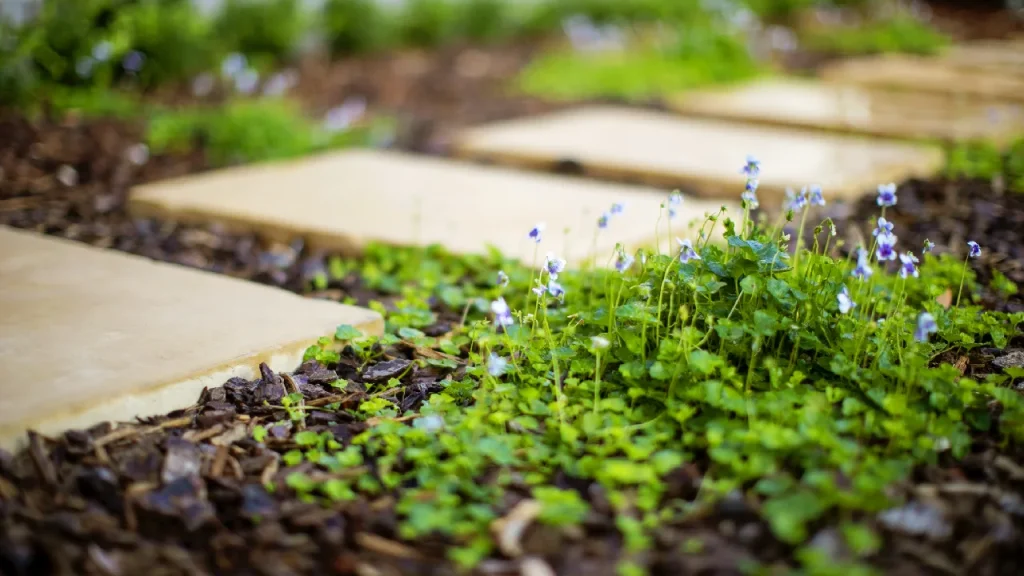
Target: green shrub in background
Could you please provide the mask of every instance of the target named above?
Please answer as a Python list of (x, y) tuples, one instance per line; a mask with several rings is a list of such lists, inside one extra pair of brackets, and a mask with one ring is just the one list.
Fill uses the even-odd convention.
[(237, 100), (216, 108), (197, 108), (161, 111), (150, 116), (147, 132), (147, 142), (154, 153), (184, 152), (198, 147), (204, 149), (211, 164), (216, 166), (293, 158), (328, 149), (369, 143), (375, 127), (354, 126), (346, 130), (329, 131), (320, 123), (305, 116), (296, 104), (284, 99), (262, 99), (258, 100)]
[(1007, 179), (1007, 184), (1010, 190), (1020, 193), (1024, 193), (1024, 137), (1021, 137), (1010, 146), (1005, 163)]
[(978, 140), (958, 143), (950, 147), (947, 154), (947, 161), (945, 173), (948, 178), (959, 179), (975, 179), (990, 180), (1002, 176), (1008, 190), (1024, 194), (1024, 136), (1015, 140), (1003, 153), (994, 143)]
[(447, 43), (454, 39), (458, 31), (457, 21), (459, 10), (455, 3), (448, 0), (407, 0), (404, 10), (398, 13), (395, 17), (397, 21), (399, 42), (404, 46), (425, 47), (432, 47)]
[(166, 83), (185, 80), (213, 67), (218, 60), (218, 51), (211, 40), (211, 23), (194, 9), (190, 1), (186, 0), (139, 1), (119, 11), (114, 24), (116, 35), (130, 45), (130, 49), (144, 55), (142, 65), (137, 74), (139, 82), (145, 87), (151, 87)]
[(458, 27), (460, 36), (476, 42), (491, 42), (506, 38), (518, 31), (519, 27), (509, 3), (502, 0), (465, 0), (460, 10)]
[(258, 61), (275, 61), (293, 54), (304, 35), (309, 29), (309, 23), (297, 0), (227, 0), (214, 25), (217, 40), (223, 47), (226, 52), (238, 52)]
[(368, 52), (388, 47), (394, 43), (395, 35), (390, 16), (380, 9), (375, 0), (329, 0), (325, 1), (322, 23), (326, 43), (332, 54), (337, 55)]
[(949, 45), (950, 38), (936, 30), (928, 24), (908, 15), (900, 15), (883, 21), (871, 22), (852, 28), (833, 28), (811, 31), (803, 35), (807, 47), (816, 50), (844, 55), (861, 55), (883, 53), (906, 53), (924, 55), (936, 54)]

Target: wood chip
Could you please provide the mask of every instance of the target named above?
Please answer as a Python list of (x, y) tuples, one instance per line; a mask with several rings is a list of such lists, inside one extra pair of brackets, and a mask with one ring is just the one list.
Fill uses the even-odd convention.
[(225, 432), (211, 439), (210, 443), (216, 446), (226, 447), (231, 445), (246, 437), (246, 428), (244, 424), (236, 424)]
[(515, 558), (522, 555), (521, 538), (532, 521), (538, 516), (542, 509), (541, 504), (534, 500), (529, 499), (519, 502), (505, 517), (495, 520), (491, 525), (491, 529), (495, 536), (500, 550), (507, 556)]
[(401, 543), (381, 537), (371, 533), (363, 532), (355, 534), (355, 540), (358, 545), (366, 550), (386, 556), (407, 559), (418, 559), (422, 558), (421, 554), (414, 549)]
[(555, 571), (542, 559), (535, 557), (525, 557), (520, 564), (520, 576), (556, 576)]
[(58, 483), (58, 478), (56, 470), (43, 444), (43, 437), (34, 431), (29, 431), (29, 451), (35, 468), (46, 484), (52, 487), (56, 487)]
[(210, 469), (210, 476), (216, 478), (221, 477), (229, 455), (229, 449), (225, 446), (219, 446)]

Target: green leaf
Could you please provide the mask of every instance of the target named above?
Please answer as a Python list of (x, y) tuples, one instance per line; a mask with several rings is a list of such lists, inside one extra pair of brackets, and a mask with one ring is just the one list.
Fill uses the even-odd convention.
[(320, 440), (320, 436), (315, 432), (308, 430), (304, 430), (297, 433), (294, 437), (294, 441), (301, 446), (313, 446), (318, 444)]
[(349, 341), (360, 337), (363, 335), (361, 331), (350, 325), (344, 324), (346, 325), (339, 325), (336, 330), (335, 335), (335, 339), (342, 341)]

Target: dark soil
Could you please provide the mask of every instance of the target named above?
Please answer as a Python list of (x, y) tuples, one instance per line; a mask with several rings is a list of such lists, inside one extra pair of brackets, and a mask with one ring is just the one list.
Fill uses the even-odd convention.
[[(358, 422), (326, 405), (354, 406), (365, 397), (364, 380), (425, 352), (403, 345), (386, 350), (389, 364), (360, 367), (346, 356), (338, 366), (305, 365), (289, 375), (264, 372), (253, 382), (236, 379), (206, 391), (195, 406), (112, 430), (107, 424), (49, 439), (32, 435), (29, 449), (16, 455), (0, 453), (0, 575), (79, 574), (439, 575), (456, 573), (444, 560), (444, 540), (411, 545), (399, 541), (393, 500), (357, 501), (331, 507), (299, 501), (283, 483), (289, 470), (279, 456), (294, 447), (295, 428), (280, 405), (281, 396), (296, 389), (306, 398), (308, 430), (330, 430), (343, 443), (375, 422)], [(142, 138), (137, 123), (113, 120), (44, 120), (33, 123), (13, 112), (0, 114), (0, 223), (305, 292), (309, 271), (321, 268), (324, 258), (301, 245), (269, 245), (253, 235), (228, 235), (218, 228), (129, 219), (123, 203), (131, 185), (209, 169), (201, 149), (186, 155), (154, 156), (141, 166), (131, 162), (129, 152)], [(874, 562), (884, 573), (898, 575), (964, 574), (992, 576), (1024, 574), (1024, 452), (979, 436), (968, 458), (917, 469), (912, 482), (895, 488), (918, 503), (903, 521), (881, 526), (885, 545)], [(438, 55), (390, 55), (330, 65), (306, 61), (297, 92), (310, 109), (319, 112), (353, 95), (366, 97), (372, 107), (406, 112), (397, 148), (440, 154), (448, 137), (458, 126), (549, 110), (550, 105), (504, 92), (502, 84), (529, 60), (530, 46), (451, 50)], [(986, 184), (909, 181), (899, 188), (899, 205), (887, 213), (898, 227), (901, 246), (917, 250), (925, 238), (962, 255), (963, 242), (971, 238), (985, 247), (985, 256), (971, 263), (986, 286), (993, 267), (1018, 283), (1024, 281), (1024, 197), (997, 194)], [(738, 496), (659, 531), (656, 549), (640, 560), (659, 576), (737, 574), (748, 559), (781, 566), (792, 563), (794, 550), (773, 538), (755, 503)], [(595, 510), (580, 532), (564, 532), (533, 525), (521, 539), (526, 554), (542, 558), (560, 575), (609, 576), (623, 551), (606, 498), (594, 484), (565, 476), (559, 484), (579, 490)], [(418, 367), (406, 373), (393, 399), (407, 412), (436, 390), (440, 374)], [(693, 501), (706, 470), (697, 463), (676, 470), (668, 497)], [(391, 300), (352, 277), (332, 284), (314, 297)], [(847, 555), (834, 518), (817, 526), (812, 543), (837, 559)], [(969, 375), (982, 375), (1004, 351), (984, 350), (967, 357), (947, 358)], [(543, 574), (523, 571), (515, 559), (493, 559), (477, 570), (488, 575)], [(1022, 310), (1024, 302), (1019, 296), (1006, 299), (984, 287), (983, 304), (995, 309)], [(862, 223), (878, 211), (871, 198), (850, 209), (851, 222)], [(439, 324), (426, 332), (444, 333), (459, 316), (438, 308)], [(701, 551), (682, 555), (678, 546), (693, 538), (705, 543)], [(913, 522), (909, 517), (915, 510), (919, 519), (943, 511), (944, 522)], [(271, 431), (262, 444), (251, 439), (257, 423)], [(499, 507), (508, 512), (523, 495), (514, 493)], [(340, 376), (351, 383), (344, 391), (328, 385)], [(372, 461), (360, 473), (375, 474)]]
[[(950, 253), (961, 259), (967, 259), (967, 241), (975, 241), (984, 247), (982, 257), (970, 261), (981, 288), (981, 300), (986, 307), (1009, 312), (1024, 311), (1024, 294), (1003, 295), (990, 286), (995, 270), (1019, 286), (1024, 285), (1024, 194), (997, 191), (991, 182), (977, 180), (947, 181), (939, 179), (933, 181), (911, 180), (899, 186), (897, 206), (887, 209), (886, 218), (893, 222), (901, 251), (909, 250), (919, 255), (926, 238), (936, 244), (935, 254)], [(870, 238), (879, 209), (873, 196), (861, 200), (854, 208), (850, 221), (842, 226), (860, 226), (865, 238)]]

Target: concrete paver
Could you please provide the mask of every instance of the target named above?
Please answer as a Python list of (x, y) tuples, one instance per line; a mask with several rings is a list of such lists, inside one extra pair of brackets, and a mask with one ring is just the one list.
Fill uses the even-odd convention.
[(832, 82), (870, 87), (875, 89), (939, 94), (951, 98), (958, 98), (965, 102), (981, 100), (990, 101), (1024, 102), (1024, 76), (1017, 76), (990, 69), (980, 69), (954, 65), (940, 58), (920, 57), (904, 55), (885, 55), (845, 60), (826, 66), (820, 74), (823, 79)]
[(53, 238), (0, 227), (0, 368), (0, 446), (11, 450), (24, 444), (26, 429), (56, 435), (69, 428), (85, 428), (104, 421), (128, 421), (194, 405), (204, 387), (220, 386), (230, 377), (259, 378), (258, 364), (265, 361), (274, 370), (292, 370), (300, 364), (304, 350), (322, 336), (332, 335), (339, 324), (350, 324), (370, 335), (383, 331), (383, 319), (373, 311), (332, 302), (308, 299), (266, 286)]
[(973, 105), (966, 102), (957, 107), (957, 101), (929, 94), (905, 93), (887, 93), (849, 85), (840, 85), (796, 78), (769, 78), (738, 86), (688, 92), (669, 99), (669, 107), (683, 114), (761, 124), (810, 128), (834, 132), (855, 133), (905, 139), (936, 139), (948, 141), (981, 138), (1004, 143), (1024, 131), (1024, 105), (1006, 104)]
[(770, 208), (783, 197), (785, 189), (819, 184), (831, 198), (853, 198), (874, 189), (878, 184), (932, 173), (942, 167), (942, 151), (937, 147), (870, 138), (678, 116), (674, 114), (626, 108), (596, 106), (478, 127), (462, 133), (456, 143), (457, 154), (476, 159), (548, 169), (569, 162), (581, 165), (588, 175), (618, 179), (634, 179), (669, 186), (680, 186), (702, 195), (732, 198), (744, 187), (744, 177), (737, 168), (748, 153), (763, 161), (760, 192), (763, 205)]
[[(255, 231), (271, 239), (285, 241), (299, 235), (315, 247), (355, 254), (372, 241), (401, 246), (439, 244), (458, 254), (484, 253), (490, 244), (506, 255), (530, 263), (539, 248), (541, 257), (550, 250), (573, 263), (582, 263), (596, 253), (599, 263), (611, 255), (617, 242), (633, 248), (652, 244), (659, 235), (667, 248), (667, 221), (657, 222), (669, 192), (647, 187), (595, 182), (568, 176), (549, 175), (387, 151), (349, 150), (289, 162), (237, 168), (142, 186), (132, 191), (129, 207), (135, 215), (198, 222), (217, 221), (231, 228)], [(683, 237), (683, 223), (718, 210), (724, 203), (689, 199), (683, 203), (672, 232)], [(628, 209), (595, 238), (597, 218), (615, 202), (627, 202)], [(538, 248), (526, 235), (537, 222), (546, 222), (545, 240)], [(734, 191), (735, 201), (726, 202), (737, 214), (740, 188)], [(742, 164), (744, 156), (737, 152), (732, 163)]]

